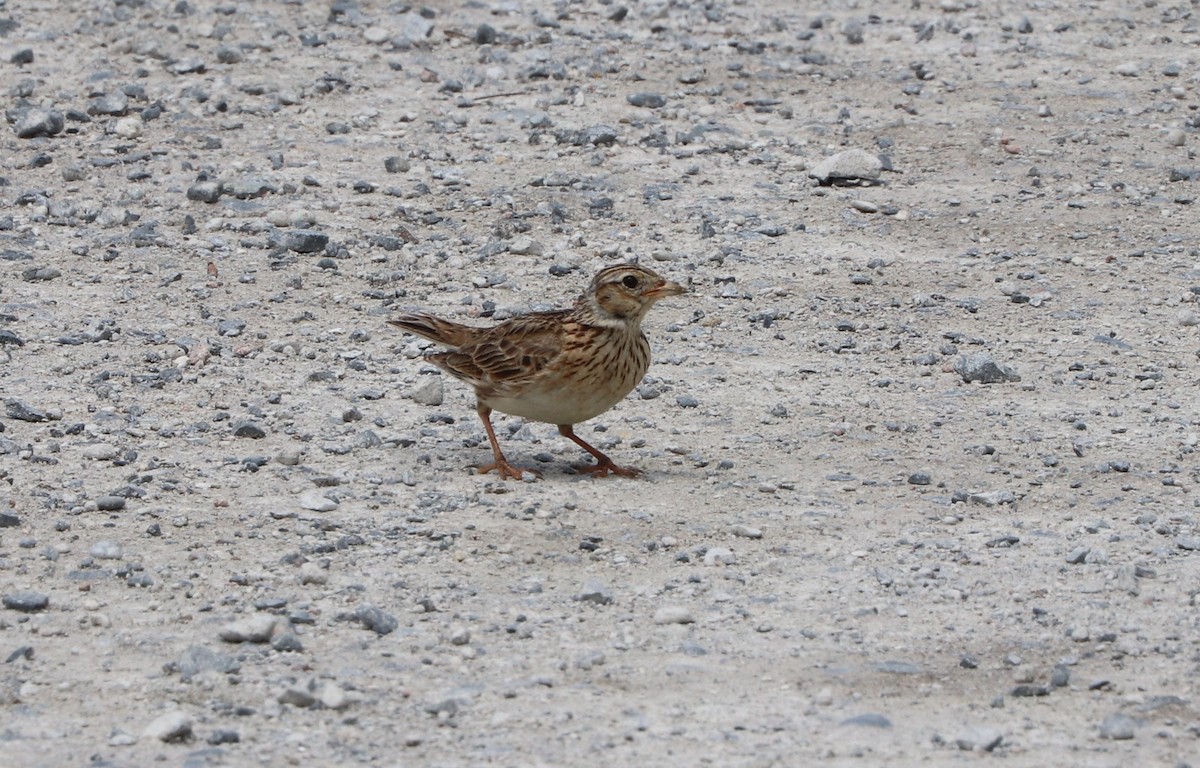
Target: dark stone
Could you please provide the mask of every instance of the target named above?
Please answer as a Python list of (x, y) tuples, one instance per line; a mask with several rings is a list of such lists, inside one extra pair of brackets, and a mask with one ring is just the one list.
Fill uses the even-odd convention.
[(388, 635), (398, 627), (398, 621), (394, 616), (372, 606), (364, 605), (359, 607), (354, 616), (359, 621), (368, 629), (373, 631), (380, 635)]
[(20, 591), (4, 595), (2, 602), (4, 607), (9, 609), (29, 613), (36, 612), (46, 609), (49, 603), (49, 597), (45, 594), (29, 591)]

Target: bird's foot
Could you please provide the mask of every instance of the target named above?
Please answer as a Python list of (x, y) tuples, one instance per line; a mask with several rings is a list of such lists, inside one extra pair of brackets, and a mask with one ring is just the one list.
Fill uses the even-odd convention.
[(530, 467), (523, 467), (511, 465), (506, 460), (501, 460), (495, 462), (479, 466), (477, 470), (479, 474), (486, 474), (494, 469), (502, 480), (512, 479), (517, 480), (521, 480), (524, 473), (528, 473), (537, 478), (541, 478), (544, 474), (540, 471)]
[(606, 477), (610, 474), (633, 478), (640, 477), (644, 474), (641, 470), (631, 467), (620, 467), (610, 460), (607, 459), (596, 464), (580, 465), (571, 465), (575, 471), (592, 475), (594, 477)]

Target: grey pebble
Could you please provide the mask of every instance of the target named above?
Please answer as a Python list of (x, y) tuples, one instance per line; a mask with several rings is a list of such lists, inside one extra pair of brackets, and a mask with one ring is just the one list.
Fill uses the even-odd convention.
[(695, 622), (695, 617), (691, 609), (686, 606), (678, 605), (667, 605), (659, 608), (655, 613), (653, 619), (654, 623), (659, 625), (672, 624), (691, 624)]
[(730, 525), (730, 531), (733, 535), (745, 538), (756, 539), (761, 539), (763, 534), (760, 529), (739, 523)]
[(209, 649), (204, 646), (193, 644), (184, 651), (177, 664), (181, 679), (187, 681), (201, 672), (212, 671), (225, 674), (235, 673), (240, 670), (240, 663), (234, 656)]
[(907, 482), (912, 485), (930, 485), (932, 481), (931, 473), (923, 471), (918, 471), (910, 474), (907, 479)]
[(358, 608), (353, 617), (362, 623), (364, 627), (381, 635), (388, 635), (398, 627), (398, 619), (378, 608), (368, 605), (363, 605)]
[(892, 727), (892, 723), (889, 718), (881, 714), (875, 713), (866, 713), (854, 716), (841, 721), (840, 726), (872, 727), (875, 728), (887, 729)]
[(247, 642), (258, 643), (265, 643), (269, 641), (274, 633), (279, 620), (276, 616), (268, 614), (256, 614), (227, 623), (219, 632), (220, 639), (226, 642), (235, 643)]
[(301, 253), (315, 253), (323, 251), (329, 242), (329, 236), (321, 231), (307, 229), (289, 230), (284, 237), (283, 242), (284, 247), (294, 252)]
[(960, 732), (955, 738), (955, 744), (960, 750), (969, 751), (990, 752), (1000, 745), (1003, 739), (1002, 733), (998, 729), (988, 726), (971, 726)]
[(1175, 542), (1176, 546), (1181, 549), (1191, 551), (1195, 551), (1200, 550), (1200, 536), (1183, 535), (1176, 537)]
[(580, 592), (576, 595), (576, 599), (582, 602), (586, 602), (601, 605), (607, 605), (612, 603), (614, 599), (611, 590), (598, 580), (590, 579), (585, 581)]
[(6, 512), (0, 512), (0, 528), (15, 527), (20, 526), (20, 518), (16, 515)]
[(85, 458), (96, 461), (106, 461), (114, 459), (119, 455), (120, 451), (117, 446), (107, 443), (93, 443), (83, 446), (80, 450), (80, 454)]
[(1011, 366), (998, 364), (986, 351), (969, 355), (962, 355), (956, 360), (954, 369), (966, 383), (979, 382), (986, 384), (1017, 382), (1021, 381), (1021, 377)]
[(104, 95), (94, 99), (87, 109), (89, 115), (123, 116), (127, 113), (129, 100), (127, 96), (121, 91), (117, 91), (111, 94)]
[(967, 495), (967, 499), (973, 503), (980, 504), (990, 507), (998, 506), (1004, 504), (1013, 504), (1016, 500), (1015, 494), (1012, 491), (1004, 490), (975, 493), (971, 493)]
[(218, 335), (225, 337), (235, 337), (241, 335), (246, 326), (246, 322), (235, 318), (222, 320), (218, 322)]
[(186, 194), (187, 199), (190, 200), (212, 204), (217, 202), (221, 195), (222, 189), (222, 185), (215, 181), (207, 180), (197, 182), (188, 187)]
[(61, 271), (52, 267), (31, 267), (22, 271), (22, 279), (28, 282), (44, 282), (54, 280), (61, 276)]
[(21, 421), (32, 422), (44, 422), (50, 420), (49, 416), (46, 412), (28, 405), (21, 401), (14, 398), (7, 398), (5, 401), (5, 411), (8, 417)]
[(105, 495), (96, 498), (95, 503), (98, 510), (103, 511), (119, 511), (125, 508), (126, 504), (126, 499), (120, 496), (110, 495)]
[(653, 109), (662, 107), (666, 105), (666, 98), (660, 94), (647, 92), (640, 92), (627, 95), (627, 102), (633, 106)]
[(163, 714), (153, 720), (142, 732), (142, 738), (167, 743), (185, 742), (192, 738), (192, 722), (190, 717), (181, 711), (172, 711)]
[(263, 439), (266, 435), (266, 431), (255, 422), (249, 420), (240, 422), (235, 425), (233, 433), (235, 437), (255, 439)]
[(1064, 687), (1069, 684), (1070, 676), (1070, 672), (1068, 668), (1058, 664), (1051, 673), (1050, 681), (1050, 685), (1055, 688)]
[(297, 502), (302, 509), (318, 512), (328, 512), (338, 508), (338, 502), (330, 498), (319, 491), (310, 489), (300, 494)]
[(1101, 738), (1113, 740), (1129, 740), (1135, 737), (1137, 727), (1142, 724), (1138, 719), (1121, 712), (1114, 712), (1104, 718), (1099, 727), (1099, 731)]
[(478, 26), (473, 36), (473, 41), (479, 45), (489, 45), (495, 43), (497, 38), (497, 32), (495, 28), (488, 24), (484, 23)]
[(297, 684), (289, 686), (278, 695), (277, 699), (279, 703), (298, 708), (309, 708), (314, 706), (318, 700), (315, 694), (310, 690), (310, 686), (301, 684)]
[(263, 179), (251, 178), (244, 178), (222, 184), (222, 192), (229, 194), (239, 199), (252, 199), (262, 197), (268, 194), (276, 193), (278, 189), (273, 185)]
[(65, 127), (65, 119), (62, 112), (56, 110), (30, 109), (18, 119), (14, 127), (17, 137), (24, 139), (46, 136), (54, 136), (62, 132)]
[(822, 185), (847, 184), (864, 182), (873, 183), (878, 181), (885, 165), (878, 156), (861, 149), (851, 149), (833, 155), (822, 160), (808, 171), (808, 175), (816, 180)]
[(300, 653), (304, 650), (302, 642), (294, 632), (290, 631), (280, 631), (275, 634), (270, 643), (273, 650), (280, 652)]
[(216, 729), (210, 733), (206, 739), (206, 743), (213, 746), (232, 743), (240, 743), (240, 735), (238, 731), (227, 729)]
[(427, 38), (432, 34), (434, 27), (434, 22), (415, 11), (411, 11), (402, 15), (400, 19), (400, 33), (390, 42), (394, 48), (403, 50), (409, 48), (414, 44)]
[(119, 542), (112, 540), (102, 540), (94, 543), (89, 549), (89, 555), (94, 558), (99, 559), (121, 559), (123, 556), (123, 550), (122, 546)]
[(218, 62), (225, 64), (233, 64), (240, 63), (245, 58), (241, 48), (236, 46), (223, 44), (217, 47), (215, 54)]
[(879, 671), (891, 674), (912, 675), (922, 674), (923, 670), (920, 666), (911, 662), (900, 660), (888, 660), (877, 663), (875, 666)]
[(444, 382), (442, 376), (435, 375), (426, 377), (410, 391), (409, 396), (412, 401), (422, 405), (431, 406), (440, 406), (444, 401)]
[(49, 603), (49, 598), (46, 594), (30, 591), (20, 591), (4, 595), (2, 602), (5, 608), (22, 612), (32, 613), (46, 609)]
[(1090, 552), (1090, 548), (1086, 547), (1076, 547), (1066, 556), (1066, 562), (1070, 564), (1080, 564), (1084, 562)]
[(676, 402), (679, 407), (686, 408), (695, 408), (699, 406), (699, 401), (694, 397), (690, 395), (680, 395), (676, 397)]
[(703, 561), (706, 566), (729, 565), (736, 563), (736, 556), (732, 550), (722, 547), (710, 547), (704, 552)]
[(1039, 697), (1049, 695), (1050, 689), (1046, 686), (1030, 684), (1021, 684), (1014, 687), (1011, 692), (1011, 696), (1020, 698), (1025, 697)]

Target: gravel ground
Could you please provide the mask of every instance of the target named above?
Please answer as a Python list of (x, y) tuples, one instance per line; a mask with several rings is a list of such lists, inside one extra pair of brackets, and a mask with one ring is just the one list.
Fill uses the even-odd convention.
[[(1198, 379), (1200, 18), (1193, 3), (852, 2), (491, 2), (430, 4), (164, 1), (0, 2), (0, 64), (8, 125), (0, 135), (0, 697), (5, 765), (698, 765), (743, 766), (960, 764), (970, 750), (1018, 765), (1200, 765), (1200, 567)], [(647, 323), (656, 361), (636, 393), (578, 433), (646, 477), (591, 479), (568, 470), (583, 454), (550, 426), (496, 417), (509, 458), (545, 468), (541, 482), (503, 482), (470, 469), (491, 457), (469, 390), (419, 359), (426, 344), (387, 328), (386, 317), (416, 306), (479, 324), (572, 301), (599, 266), (636, 258), (694, 291), (656, 306)]]

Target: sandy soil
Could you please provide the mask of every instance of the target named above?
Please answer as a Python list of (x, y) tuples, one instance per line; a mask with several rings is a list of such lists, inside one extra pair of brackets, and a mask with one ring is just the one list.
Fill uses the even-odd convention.
[[(0, 51), (9, 126), (0, 139), (0, 513), (0, 736), (5, 765), (648, 765), (961, 764), (968, 750), (1019, 765), (1195, 765), (1200, 754), (1197, 350), (1200, 19), (1194, 2), (996, 3), (520, 2), (386, 3), (0, 2)], [(416, 306), (477, 323), (571, 302), (599, 266), (635, 258), (694, 290), (656, 307), (647, 324), (656, 359), (641, 389), (578, 433), (647, 476), (596, 480), (568, 471), (583, 455), (547, 425), (496, 418), (509, 457), (544, 467), (544, 480), (508, 484), (470, 469), (490, 456), (469, 390), (419, 360), (424, 345), (385, 326), (388, 315)], [(885, 157), (872, 185), (821, 186), (809, 172), (848, 149)], [(965, 383), (963, 359), (983, 353), (1020, 380)]]

